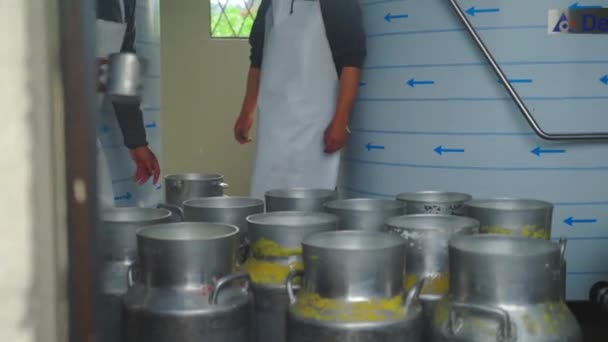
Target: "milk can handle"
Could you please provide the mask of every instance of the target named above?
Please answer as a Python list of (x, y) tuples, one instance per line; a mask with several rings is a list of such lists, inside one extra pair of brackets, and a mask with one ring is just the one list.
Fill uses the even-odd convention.
[(214, 289), (209, 297), (209, 305), (218, 305), (218, 300), (219, 294), (224, 286), (237, 280), (246, 280), (246, 291), (249, 291), (249, 285), (251, 280), (249, 274), (246, 272), (237, 272), (230, 275), (223, 277), (218, 280)]
[(458, 322), (457, 311), (464, 311), (475, 312), (482, 315), (493, 317), (499, 321), (499, 328), (497, 336), (497, 341), (514, 341), (517, 339), (516, 332), (512, 329), (510, 316), (507, 311), (497, 307), (492, 307), (478, 304), (458, 303), (453, 303), (450, 309), (448, 324), (448, 332), (452, 335), (456, 335), (459, 323)]
[(289, 299), (291, 304), (294, 304), (296, 301), (296, 297), (293, 290), (293, 279), (297, 277), (302, 277), (304, 276), (304, 272), (299, 270), (294, 270), (290, 271), (286, 279), (286, 286)]
[(183, 208), (182, 208), (179, 206), (171, 204), (161, 203), (157, 205), (157, 208), (170, 210), (172, 213), (176, 212), (178, 217), (179, 217), (179, 221), (183, 221), (184, 219), (184, 213)]
[(558, 244), (560, 249), (560, 261), (562, 265), (565, 261), (565, 255), (567, 244), (567, 238), (563, 237), (562, 236), (559, 240)]
[(427, 277), (424, 277), (414, 285), (412, 289), (410, 289), (406, 297), (405, 303), (404, 306), (406, 310), (409, 310), (414, 303), (418, 301), (421, 292), (427, 280)]
[(224, 188), (228, 188), (229, 186), (229, 184), (224, 182), (220, 182), (218, 185), (219, 187)]
[(130, 265), (129, 266), (127, 270), (127, 282), (128, 288), (131, 288), (134, 284), (136, 279), (137, 273), (137, 265), (134, 263)]

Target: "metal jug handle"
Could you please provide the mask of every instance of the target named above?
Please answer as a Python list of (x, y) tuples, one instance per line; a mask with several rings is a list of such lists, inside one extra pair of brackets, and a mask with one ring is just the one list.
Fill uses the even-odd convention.
[(176, 205), (163, 203), (159, 203), (156, 208), (162, 209), (166, 209), (172, 212), (173, 213), (177, 213), (178, 218), (178, 222), (180, 222), (184, 220), (184, 212), (182, 207)]
[(290, 271), (286, 279), (286, 286), (290, 304), (294, 304), (296, 301), (296, 297), (294, 293), (293, 286), (293, 279), (298, 277), (302, 277), (304, 276), (304, 272), (299, 270), (294, 270)]
[(465, 311), (474, 312), (487, 317), (492, 317), (499, 320), (499, 325), (497, 337), (497, 341), (503, 342), (510, 341), (517, 341), (517, 335), (515, 330), (511, 323), (511, 319), (507, 311), (500, 308), (477, 304), (461, 303), (457, 302), (452, 304), (449, 312), (448, 331), (452, 336), (456, 335), (462, 323), (460, 321), (457, 315), (457, 311)]
[(424, 277), (419, 281), (411, 288), (407, 294), (404, 305), (404, 306), (407, 312), (415, 302), (417, 302), (424, 286), (428, 278), (429, 277)]
[(219, 294), (224, 286), (237, 280), (245, 280), (246, 282), (245, 289), (248, 293), (249, 287), (251, 281), (250, 276), (247, 272), (237, 272), (230, 275), (220, 278), (217, 282), (214, 288), (209, 297), (209, 305), (217, 305), (218, 303)]
[(222, 188), (228, 188), (229, 186), (229, 184), (224, 182), (222, 182), (217, 185), (220, 186)]

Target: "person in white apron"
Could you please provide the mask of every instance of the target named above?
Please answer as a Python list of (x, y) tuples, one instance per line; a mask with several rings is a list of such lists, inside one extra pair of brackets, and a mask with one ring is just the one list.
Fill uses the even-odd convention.
[[(107, 64), (106, 58), (112, 53), (128, 51), (135, 52), (134, 46), (135, 40), (135, 11), (136, 5), (135, 0), (97, 0), (96, 52), (98, 67), (98, 77), (103, 73), (103, 65)], [(157, 159), (147, 145), (143, 116), (138, 104), (114, 104), (115, 113), (124, 138), (125, 145), (129, 150), (131, 156), (137, 167), (134, 179), (137, 183), (143, 184), (152, 177), (155, 185), (160, 175), (160, 169)], [(109, 168), (101, 142), (97, 138), (98, 188), (98, 200), (101, 208), (114, 207), (114, 195)], [(103, 84), (99, 81), (98, 92), (97, 110), (101, 113), (104, 96), (103, 91)]]
[(243, 106), (234, 128), (235, 139), (242, 144), (249, 142), (249, 131), (252, 125), (254, 111), (258, 108), (258, 128), (252, 179), (251, 196), (261, 198), (269, 189), (299, 187), (332, 189), (336, 188), (340, 159), (340, 151), (346, 142), (349, 115), (357, 94), (362, 66), (366, 53), (365, 35), (360, 6), (357, 0), (262, 0), (250, 37), (251, 51), (251, 64)]

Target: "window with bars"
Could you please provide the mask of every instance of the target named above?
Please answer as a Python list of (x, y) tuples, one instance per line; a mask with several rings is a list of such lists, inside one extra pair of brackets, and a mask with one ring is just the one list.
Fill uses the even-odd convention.
[(210, 16), (210, 32), (212, 38), (239, 38), (244, 39), (249, 37), (253, 23), (259, 7), (261, 0), (210, 0)]

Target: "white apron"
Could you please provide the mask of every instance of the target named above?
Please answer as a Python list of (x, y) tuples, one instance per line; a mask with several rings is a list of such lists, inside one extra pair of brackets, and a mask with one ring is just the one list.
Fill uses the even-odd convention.
[(340, 153), (328, 154), (324, 153), (324, 131), (330, 123), (335, 112), (338, 90), (338, 79), (326, 33), (319, 2), (318, 0), (295, 0), (291, 14), (292, 0), (272, 0), (272, 5), (267, 14), (262, 71), (258, 104), (258, 131), (253, 171), (251, 196), (263, 199), (265, 191), (276, 188), (287, 188), (298, 187), (335, 189), (337, 181), (340, 161)]
[[(126, 24), (120, 23), (110, 22), (98, 19), (96, 25), (96, 56), (99, 58), (107, 58), (110, 54), (115, 53), (120, 51), (126, 30)], [(98, 199), (99, 205), (101, 209), (114, 207), (114, 195), (109, 167), (100, 141), (97, 137), (97, 173)], [(105, 94), (97, 94), (97, 113), (101, 115)], [(119, 1), (124, 19), (124, 4), (122, 0)]]

